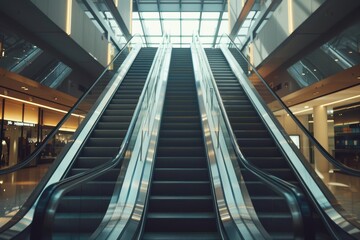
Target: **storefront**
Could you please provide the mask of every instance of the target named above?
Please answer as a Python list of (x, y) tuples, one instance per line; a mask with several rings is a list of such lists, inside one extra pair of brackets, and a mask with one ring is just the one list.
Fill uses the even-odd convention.
[[(0, 134), (2, 141), (2, 148), (0, 149), (1, 157), (0, 167), (10, 166), (25, 160), (36, 147), (51, 131), (62, 118), (66, 114), (62, 111), (59, 111), (54, 108), (49, 109), (45, 107), (41, 107), (32, 105), (31, 102), (27, 103), (10, 99), (0, 98), (1, 106), (1, 129)], [(64, 129), (56, 134), (54, 138), (47, 144), (40, 157), (30, 165), (34, 165), (44, 163), (49, 163), (53, 161), (60, 152), (62, 148), (69, 140), (81, 121), (81, 119), (75, 117), (71, 117), (68, 122), (64, 125)]]

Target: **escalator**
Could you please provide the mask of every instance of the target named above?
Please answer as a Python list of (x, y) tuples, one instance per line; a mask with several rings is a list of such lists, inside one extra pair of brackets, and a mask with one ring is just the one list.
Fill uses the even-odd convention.
[(190, 49), (173, 49), (172, 53), (164, 106), (150, 191), (143, 235), (143, 239), (220, 239), (217, 224), (217, 215), (214, 209), (214, 203), (204, 143), (200, 116), (198, 106), (197, 94), (195, 85), (194, 74)]
[[(295, 185), (300, 185), (288, 162), (265, 125), (233, 73), (223, 54), (220, 49), (205, 49), (213, 74), (232, 128), (241, 151), (246, 158), (250, 162), (260, 169), (268, 173)], [(263, 184), (256, 178), (244, 169), (242, 169), (242, 174), (246, 183), (251, 199), (260, 221), (264, 227), (274, 239), (293, 239), (294, 237), (291, 214), (284, 198), (280, 197), (274, 192)], [(315, 230), (313, 237), (317, 239), (328, 239), (329, 237), (321, 223), (317, 221), (314, 226)], [(311, 236), (313, 230), (305, 228), (306, 236)]]
[[(66, 178), (102, 164), (111, 160), (119, 151), (120, 146), (129, 126), (134, 111), (141, 93), (156, 52), (156, 48), (143, 48), (140, 51), (129, 70), (120, 86), (93, 129), (89, 137), (82, 148), (70, 169), (65, 177)], [(120, 170), (120, 166), (108, 172), (99, 178), (86, 184), (81, 187), (69, 192), (60, 202), (55, 216), (52, 239), (69, 239), (73, 237), (88, 239), (101, 222), (108, 207), (118, 175)]]

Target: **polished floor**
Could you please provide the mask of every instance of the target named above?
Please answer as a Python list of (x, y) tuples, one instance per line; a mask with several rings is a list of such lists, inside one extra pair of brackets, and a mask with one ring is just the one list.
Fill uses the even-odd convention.
[(17, 212), (32, 192), (49, 168), (49, 164), (39, 164), (39, 165), (22, 169), (14, 173), (4, 175), (0, 177), (0, 226), (1, 226), (10, 220), (11, 217), (17, 213)]

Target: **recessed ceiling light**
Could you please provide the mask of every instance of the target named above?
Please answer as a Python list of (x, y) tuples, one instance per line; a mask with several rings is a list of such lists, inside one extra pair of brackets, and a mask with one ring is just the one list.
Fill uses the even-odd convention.
[(333, 60), (337, 62), (340, 60), (336, 58)]
[(305, 74), (303, 71), (302, 75), (304, 76)]
[(316, 70), (318, 69), (313, 69), (314, 72), (318, 71)]
[(57, 101), (59, 99), (56, 97), (54, 97), (54, 100)]
[(304, 106), (305, 109), (309, 108), (309, 106)]
[(351, 54), (354, 52), (350, 51), (347, 53)]
[(357, 76), (357, 79), (360, 80), (360, 76)]

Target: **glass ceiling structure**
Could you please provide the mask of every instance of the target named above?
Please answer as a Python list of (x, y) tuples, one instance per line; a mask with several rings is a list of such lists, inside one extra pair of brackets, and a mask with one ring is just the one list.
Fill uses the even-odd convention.
[[(131, 33), (133, 35), (138, 34), (142, 36), (147, 47), (157, 47), (165, 33), (169, 33), (174, 47), (189, 47), (192, 40), (192, 36), (194, 32), (198, 33), (204, 47), (215, 47), (223, 33), (229, 34), (231, 30), (229, 27), (229, 19), (227, 7), (227, 0), (133, 0), (133, 7)], [(110, 34), (110, 38), (120, 47), (127, 42), (115, 18), (113, 17), (104, 0), (91, 0), (83, 1), (77, 0), (88, 16), (100, 30), (101, 32)], [(234, 41), (240, 46), (247, 43), (256, 34), (252, 31), (258, 31), (271, 14), (265, 14), (268, 16), (262, 17), (264, 9), (260, 9), (265, 5), (255, 0), (256, 3), (248, 13), (242, 24)]]
[(132, 35), (137, 33), (144, 37), (147, 47), (156, 47), (161, 40), (161, 36), (165, 33), (170, 34), (173, 47), (189, 47), (192, 40), (192, 36), (194, 32), (199, 33), (204, 47), (211, 47), (216, 43), (218, 36), (220, 36), (224, 33), (228, 33), (228, 15), (226, 11), (225, 13), (219, 12), (133, 12)]

